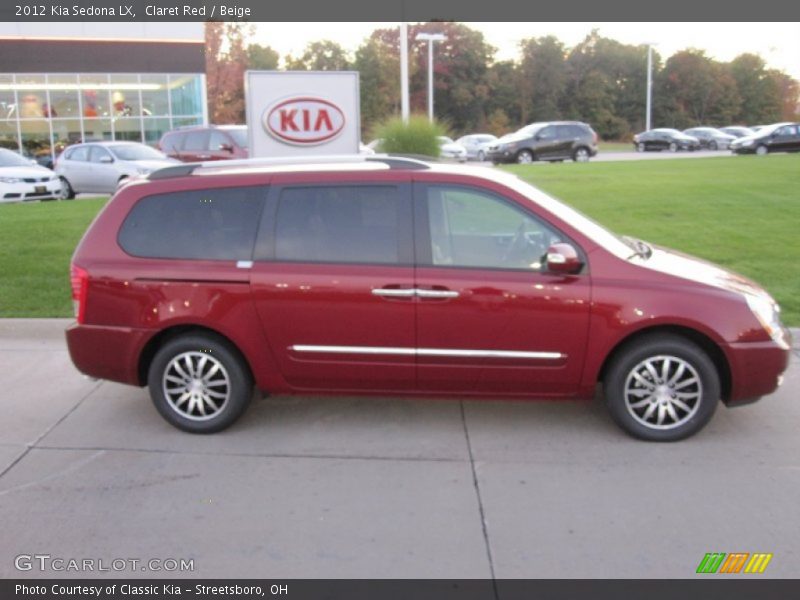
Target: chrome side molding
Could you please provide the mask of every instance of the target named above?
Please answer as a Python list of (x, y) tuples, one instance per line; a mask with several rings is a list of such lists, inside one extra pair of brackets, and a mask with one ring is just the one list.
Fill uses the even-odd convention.
[(428, 348), (380, 347), (366, 346), (339, 346), (317, 345), (294, 345), (289, 348), (296, 352), (309, 353), (354, 354), (377, 355), (458, 357), (469, 358), (512, 358), (538, 360), (558, 360), (567, 356), (559, 352), (526, 351), (506, 350), (452, 349)]

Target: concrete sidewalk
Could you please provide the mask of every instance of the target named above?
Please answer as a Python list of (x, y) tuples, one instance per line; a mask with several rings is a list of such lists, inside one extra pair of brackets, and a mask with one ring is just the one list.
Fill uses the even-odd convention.
[[(0, 410), (0, 577), (69, 576), (360, 578), (692, 577), (705, 552), (770, 552), (775, 555), (763, 577), (796, 577), (800, 558), (800, 435), (800, 371), (797, 350), (781, 390), (756, 404), (731, 410), (721, 406), (709, 426), (695, 438), (674, 444), (648, 444), (629, 439), (611, 422), (601, 402), (480, 402), (374, 398), (273, 397), (255, 402), (239, 423), (219, 435), (197, 436), (176, 431), (160, 418), (143, 389), (87, 380), (73, 369), (62, 338), (67, 320), (0, 320)], [(16, 555), (40, 553), (67, 559), (193, 559), (193, 573), (127, 570), (116, 573), (18, 572), (13, 565)]]

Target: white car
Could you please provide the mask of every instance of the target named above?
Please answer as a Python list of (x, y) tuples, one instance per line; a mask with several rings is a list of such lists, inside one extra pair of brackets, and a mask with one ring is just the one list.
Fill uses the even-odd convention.
[(133, 142), (96, 142), (76, 144), (67, 148), (56, 160), (55, 169), (63, 184), (64, 198), (72, 198), (79, 193), (114, 193), (119, 185), (132, 177), (148, 174), (155, 170), (181, 163), (179, 161), (168, 157), (163, 153), (144, 144)]
[(482, 162), (486, 160), (488, 148), (492, 143), (496, 142), (498, 138), (491, 134), (470, 134), (461, 137), (455, 142), (465, 147), (468, 159), (474, 159)]
[(467, 151), (464, 146), (455, 142), (450, 138), (446, 136), (438, 136), (437, 138), (440, 148), (440, 157), (443, 158), (456, 160), (459, 162), (466, 162), (467, 158)]
[(52, 170), (42, 167), (12, 151), (5, 149), (0, 149), (0, 203), (39, 200), (53, 200), (61, 197), (62, 186), (58, 177)]

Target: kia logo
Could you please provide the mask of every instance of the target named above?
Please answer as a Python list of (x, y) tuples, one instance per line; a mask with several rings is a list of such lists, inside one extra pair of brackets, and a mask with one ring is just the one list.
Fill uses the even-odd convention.
[(272, 136), (282, 142), (298, 145), (316, 145), (329, 141), (341, 133), (345, 124), (345, 116), (340, 108), (327, 100), (311, 97), (294, 97), (280, 101), (264, 111), (262, 121), (265, 130)]

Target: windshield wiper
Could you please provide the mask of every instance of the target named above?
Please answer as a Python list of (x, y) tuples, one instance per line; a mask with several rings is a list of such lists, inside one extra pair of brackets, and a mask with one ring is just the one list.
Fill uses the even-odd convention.
[(633, 249), (635, 253), (625, 259), (628, 260), (636, 256), (640, 256), (646, 259), (652, 255), (652, 248), (646, 243), (644, 241), (627, 236), (622, 236), (623, 241)]

